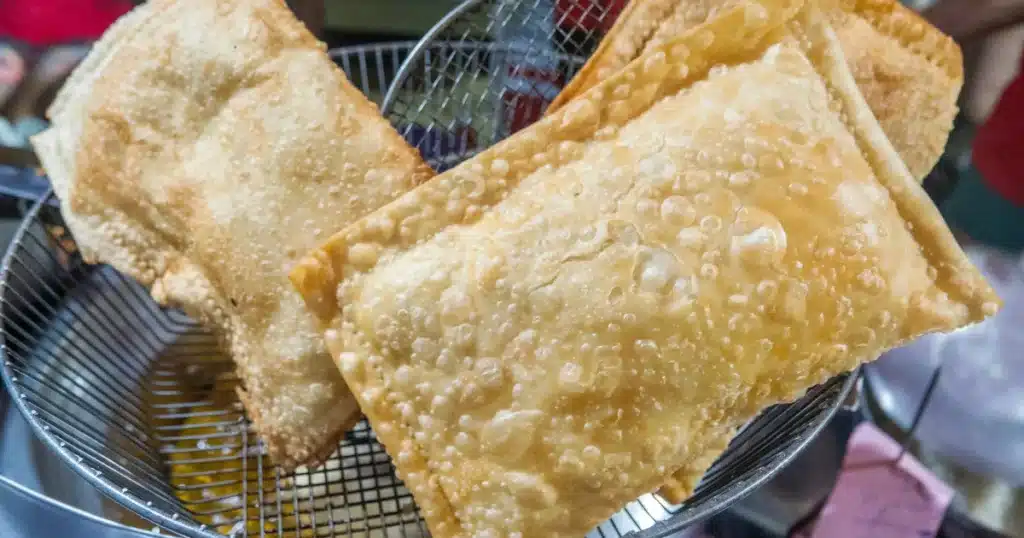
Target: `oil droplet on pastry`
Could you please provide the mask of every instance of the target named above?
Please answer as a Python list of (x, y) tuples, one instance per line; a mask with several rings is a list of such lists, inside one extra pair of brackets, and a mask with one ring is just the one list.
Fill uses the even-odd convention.
[(580, 364), (573, 362), (567, 362), (560, 368), (558, 380), (560, 388), (570, 393), (583, 393), (588, 389), (590, 382), (586, 377), (584, 367)]
[(611, 395), (618, 387), (623, 375), (622, 359), (614, 346), (598, 346), (594, 352), (597, 358), (598, 367), (595, 382), (595, 389), (606, 395)]
[(748, 186), (753, 180), (755, 176), (755, 173), (751, 171), (745, 171), (741, 172), (735, 172), (730, 175), (728, 181), (730, 187), (737, 188), (742, 188)]
[(649, 218), (654, 217), (659, 213), (659, 206), (655, 201), (649, 198), (643, 198), (636, 202), (636, 211), (638, 215)]
[(676, 61), (688, 59), (690, 55), (690, 49), (685, 45), (680, 44), (673, 46), (669, 51)]
[(871, 214), (884, 200), (888, 195), (882, 188), (866, 183), (847, 181), (838, 186), (834, 196), (842, 207), (853, 216), (865, 217)]
[(671, 292), (675, 302), (674, 307), (683, 307), (693, 305), (699, 292), (699, 281), (695, 275), (691, 275), (687, 277), (677, 278), (673, 283)]
[(784, 170), (785, 166), (782, 160), (776, 155), (767, 154), (762, 156), (758, 159), (758, 169), (769, 172), (775, 172)]
[(558, 501), (558, 492), (540, 476), (532, 473), (514, 472), (506, 472), (505, 477), (505, 483), (512, 494), (521, 502), (524, 507), (538, 509), (554, 506)]
[(669, 190), (673, 181), (678, 175), (676, 166), (669, 156), (662, 153), (657, 153), (644, 158), (640, 161), (637, 166), (638, 171), (650, 184), (663, 192)]
[(638, 358), (645, 359), (656, 359), (660, 354), (659, 346), (653, 339), (639, 339), (635, 341), (633, 346), (634, 352)]
[(675, 278), (678, 272), (678, 262), (672, 254), (662, 249), (653, 249), (640, 252), (634, 265), (633, 276), (639, 290), (643, 292), (654, 293), (662, 293)]
[(581, 457), (587, 464), (592, 465), (599, 463), (602, 454), (600, 449), (596, 446), (592, 445), (588, 445), (584, 447), (581, 453)]
[(787, 237), (780, 221), (771, 214), (760, 209), (745, 207), (738, 212), (737, 219), (732, 228), (732, 237), (730, 251), (732, 256), (744, 262), (760, 266), (781, 262), (785, 254), (787, 246)]
[(855, 348), (862, 348), (874, 345), (877, 338), (875, 331), (873, 329), (866, 327), (860, 327), (852, 330), (848, 339), (849, 343)]
[(548, 285), (536, 289), (530, 292), (528, 296), (528, 303), (532, 311), (538, 315), (554, 315), (562, 309), (565, 303), (562, 291), (554, 286)]
[(659, 51), (649, 55), (644, 62), (644, 73), (646, 77), (650, 77), (653, 79), (659, 79), (664, 77), (669, 68), (666, 55), (663, 51)]
[(717, 232), (722, 229), (722, 219), (716, 215), (708, 215), (701, 218), (699, 226), (702, 232), (709, 234)]
[(698, 192), (706, 189), (713, 179), (709, 172), (702, 170), (687, 171), (684, 177), (683, 186), (685, 192)]
[(681, 196), (675, 195), (667, 198), (662, 202), (660, 210), (661, 217), (668, 223), (676, 226), (689, 227), (695, 222), (697, 213), (696, 209), (690, 200)]
[(544, 416), (540, 410), (523, 410), (517, 411), (501, 410), (496, 413), (494, 417), (483, 425), (480, 434), (481, 447), (486, 451), (499, 456), (515, 460), (522, 456), (533, 443), (538, 421)]
[(862, 270), (855, 278), (855, 282), (860, 289), (866, 292), (874, 294), (880, 292), (884, 289), (886, 284), (885, 280), (879, 272), (878, 267), (873, 267)]
[(699, 228), (693, 227), (687, 227), (689, 228), (684, 228), (677, 233), (676, 240), (678, 246), (690, 249), (699, 249), (706, 241), (705, 235)]
[(751, 25), (751, 26), (760, 24), (767, 20), (769, 15), (767, 10), (763, 5), (755, 3), (744, 4), (744, 17), (746, 24)]
[[(727, 300), (728, 304), (732, 307), (742, 307), (748, 304), (749, 300), (748, 296), (741, 294), (734, 294), (729, 296)], [(729, 323), (732, 325), (732, 322)]]
[(496, 390), (501, 388), (506, 385), (505, 381), (506, 377), (504, 368), (501, 362), (495, 358), (489, 357), (482, 357), (474, 363), (473, 368), (477, 382), (482, 388), (490, 390)]
[(780, 293), (777, 299), (776, 312), (784, 319), (791, 321), (801, 321), (805, 319), (808, 288), (806, 284), (792, 280), (786, 280), (780, 287)]
[(723, 118), (726, 123), (730, 124), (734, 124), (742, 122), (745, 118), (744, 115), (732, 108), (727, 107), (723, 112)]
[(611, 220), (607, 222), (607, 228), (609, 237), (625, 246), (636, 246), (640, 241), (640, 235), (635, 226), (631, 223), (619, 220)]
[(827, 360), (831, 363), (844, 362), (849, 354), (848, 346), (844, 344), (832, 344), (826, 352)]
[(778, 283), (773, 280), (762, 280), (757, 284), (756, 289), (759, 296), (767, 300), (774, 299), (778, 291)]
[(588, 127), (595, 128), (599, 120), (599, 113), (596, 105), (592, 99), (575, 99), (566, 105), (563, 110), (561, 128), (566, 129), (572, 128), (579, 129), (584, 129)]
[(495, 159), (491, 164), (491, 172), (496, 175), (500, 177), (504, 177), (508, 174), (510, 170), (510, 166), (507, 160), (501, 159)]
[(354, 265), (361, 268), (366, 268), (372, 266), (377, 262), (380, 251), (380, 247), (375, 243), (358, 243), (348, 248), (348, 261)]

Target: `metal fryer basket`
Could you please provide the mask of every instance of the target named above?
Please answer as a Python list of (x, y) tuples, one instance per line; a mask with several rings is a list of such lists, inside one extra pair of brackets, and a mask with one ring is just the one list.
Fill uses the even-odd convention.
[[(76, 470), (106, 494), (167, 532), (186, 536), (415, 537), (428, 535), (409, 493), (395, 477), (391, 461), (365, 422), (350, 432), (324, 467), (285, 474), (270, 463), (235, 397), (236, 379), (231, 361), (220, 353), (213, 338), (178, 311), (159, 309), (141, 286), (108, 267), (85, 265), (65, 229), (53, 196), (47, 196), (30, 210), (3, 263), (0, 290), (0, 350), (4, 383), (38, 435)], [(538, 53), (500, 36), (500, 25), (532, 20), (522, 9), (542, 9), (546, 0), (465, 2), (421, 42), (343, 49), (332, 54), (356, 85), (376, 101), (391, 87), (383, 112), (437, 169), (447, 168), (509, 134), (517, 126), (534, 120), (552, 95), (552, 83), (562, 83), (580, 66), (595, 33), (583, 30), (549, 34), (556, 48)], [(805, 445), (829, 419), (852, 386), (853, 375), (816, 387), (797, 403), (770, 409), (743, 429), (688, 502), (675, 507), (654, 495), (644, 495), (590, 533), (592, 537), (665, 536), (728, 505), (773, 475)], [(517, 66), (537, 64), (537, 54), (558, 73), (521, 83), (508, 80), (523, 74)], [(602, 12), (577, 0), (559, 3), (586, 10), (576, 14), (601, 17)]]

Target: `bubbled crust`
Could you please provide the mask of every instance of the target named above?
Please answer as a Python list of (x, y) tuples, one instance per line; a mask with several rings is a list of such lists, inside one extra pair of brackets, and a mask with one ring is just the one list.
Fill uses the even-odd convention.
[(685, 495), (734, 430), (766, 406), (794, 399), (809, 387), (925, 332), (952, 329), (994, 314), (999, 300), (966, 258), (890, 144), (855, 86), (833, 32), (812, 9), (796, 13), (800, 3), (765, 0), (722, 12), (705, 27), (659, 46), (550, 116), (345, 229), (295, 268), (292, 280), (325, 324), (335, 359), (420, 505), (435, 537), (579, 536), (638, 495), (668, 483)]
[(239, 395), (274, 460), (285, 467), (316, 462), (330, 454), (342, 434), (359, 418), (359, 410), (327, 352), (319, 328), (287, 280), (287, 272), (298, 256), (322, 241), (321, 230), (334, 230), (393, 199), (430, 175), (429, 169), (325, 54), (323, 48), (280, 0), (153, 0), (116, 23), (69, 81), (48, 113), (54, 126), (34, 139), (82, 254), (89, 262), (107, 262), (151, 288), (153, 297), (162, 303), (180, 306), (220, 334), (236, 364), (245, 389)]
[[(958, 44), (896, 0), (817, 0), (835, 29), (857, 84), (886, 133), (914, 176), (921, 181), (933, 167), (943, 150), (957, 110), (956, 101), (963, 82), (962, 57)], [(700, 25), (720, 11), (737, 5), (747, 0), (633, 0), (580, 72), (560, 94), (548, 109), (550, 113), (624, 66), (638, 55)]]

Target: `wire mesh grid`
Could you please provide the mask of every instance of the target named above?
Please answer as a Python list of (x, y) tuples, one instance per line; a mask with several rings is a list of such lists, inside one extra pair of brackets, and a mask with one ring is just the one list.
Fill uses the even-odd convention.
[[(84, 264), (64, 226), (52, 194), (31, 208), (5, 259), (0, 284), (0, 349), (4, 382), (38, 435), (80, 473), (110, 497), (168, 532), (185, 536), (416, 537), (429, 535), (409, 493), (395, 476), (389, 457), (364, 421), (348, 434), (324, 466), (284, 474), (270, 462), (236, 398), (237, 378), (214, 338), (180, 312), (158, 308), (141, 286), (108, 267)], [(423, 41), (349, 48), (331, 53), (353, 82), (377, 102), (391, 86), (383, 111), (399, 130), (438, 169), (449, 167), (535, 120), (560, 87), (580, 65), (610, 15), (585, 2), (530, 0), (523, 2), (464, 2)], [(736, 500), (783, 466), (824, 426), (852, 386), (852, 375), (816, 387), (796, 404), (771, 408), (740, 431), (727, 452), (707, 474), (693, 497), (682, 505), (671, 505), (656, 495), (645, 495), (590, 532), (589, 537), (666, 536)], [(507, 30), (510, 24), (533, 26), (539, 21), (550, 41), (555, 48), (538, 49)], [(547, 23), (582, 27), (565, 30)]]

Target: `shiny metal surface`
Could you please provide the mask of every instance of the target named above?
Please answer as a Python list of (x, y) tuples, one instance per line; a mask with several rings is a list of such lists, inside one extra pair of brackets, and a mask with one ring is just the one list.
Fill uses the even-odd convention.
[(154, 535), (114, 523), (87, 512), (56, 501), (26, 487), (4, 476), (0, 476), (0, 534), (6, 538), (32, 538), (40, 536), (79, 536), (93, 538), (138, 538)]
[[(58, 457), (43, 446), (33, 434), (18, 412), (10, 408), (6, 392), (0, 392), (0, 536), (7, 538), (32, 538), (42, 536), (87, 536), (91, 538), (135, 538), (147, 535), (141, 530), (151, 527), (102, 496), (98, 490), (83, 480)], [(132, 521), (141, 528), (118, 523)]]
[[(62, 536), (94, 536), (98, 538), (124, 538), (144, 535), (131, 525), (147, 527), (141, 519), (102, 496), (98, 490), (79, 477), (62, 459), (45, 447), (32, 432), (29, 425), (17, 410), (13, 408), (4, 386), (0, 383), (0, 536), (7, 538), (24, 538), (53, 535)], [(8, 218), (0, 220), (0, 244), (7, 245), (19, 226), (19, 221)], [(114, 522), (128, 523), (123, 525)]]

